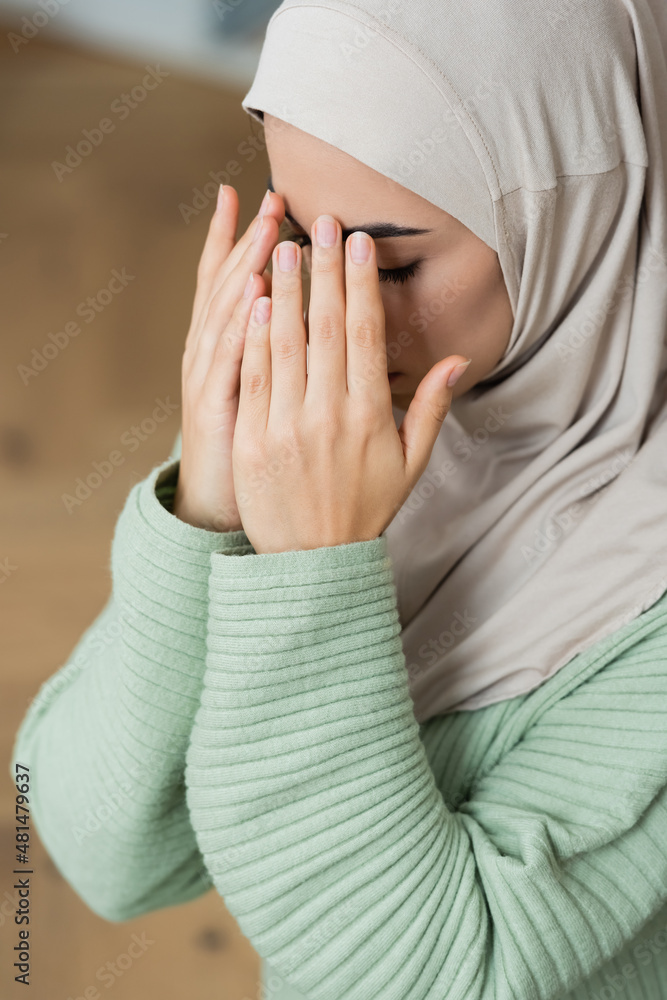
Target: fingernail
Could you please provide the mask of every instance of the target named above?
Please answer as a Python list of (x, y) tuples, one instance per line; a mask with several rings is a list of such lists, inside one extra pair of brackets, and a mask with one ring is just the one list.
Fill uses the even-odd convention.
[(448, 378), (447, 383), (447, 387), (453, 387), (468, 367), (472, 359), (468, 359), (467, 361), (459, 364), (452, 370)]
[(370, 237), (366, 234), (362, 232), (354, 232), (351, 237), (350, 253), (352, 260), (356, 263), (365, 263), (370, 259), (371, 249)]
[(268, 297), (261, 297), (254, 302), (253, 311), (253, 316), (256, 323), (261, 325), (266, 323), (269, 319), (271, 310), (271, 299)]
[(225, 190), (224, 185), (220, 184), (218, 194), (216, 211), (222, 210), (225, 198)]
[(316, 221), (315, 231), (317, 243), (319, 247), (331, 247), (336, 244), (337, 234), (337, 229), (334, 218), (328, 215), (323, 215)]
[(270, 191), (267, 189), (259, 210), (259, 218), (263, 217), (268, 207), (269, 202), (270, 198)]
[(252, 241), (255, 242), (259, 237), (262, 230), (263, 224), (263, 218), (259, 218), (254, 231)]
[(278, 252), (278, 259), (279, 269), (284, 272), (292, 270), (296, 266), (297, 260), (296, 247), (293, 242), (286, 241), (279, 243)]
[(247, 298), (250, 296), (254, 278), (254, 273), (251, 273), (248, 279), (244, 290), (243, 297)]

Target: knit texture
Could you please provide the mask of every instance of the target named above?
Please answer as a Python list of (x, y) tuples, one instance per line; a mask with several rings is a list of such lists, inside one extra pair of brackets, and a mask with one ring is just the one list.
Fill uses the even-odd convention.
[(40, 688), (19, 729), (11, 761), (31, 766), (33, 822), (58, 869), (93, 911), (115, 922), (196, 897), (214, 886), (261, 957), (264, 983), (272, 1000), (609, 1000), (665, 1000), (667, 985), (667, 594), (631, 622), (578, 656), (532, 692), (473, 711), (452, 712), (417, 724), (409, 694), (391, 564), (384, 538), (312, 550), (257, 554), (243, 532), (213, 533), (184, 524), (168, 512), (179, 462), (168, 461), (132, 489), (116, 527), (111, 551), (112, 596), (67, 663)]

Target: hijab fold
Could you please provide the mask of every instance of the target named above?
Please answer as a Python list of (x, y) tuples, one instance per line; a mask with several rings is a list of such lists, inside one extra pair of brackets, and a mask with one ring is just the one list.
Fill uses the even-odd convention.
[[(475, 709), (531, 691), (582, 651), (646, 611), (667, 589), (667, 7), (662, 0), (595, 0), (569, 5), (560, 0), (412, 0), (285, 0), (270, 19), (255, 78), (242, 107), (260, 122), (265, 111), (344, 151), (454, 216), (497, 252), (515, 318), (506, 351), (490, 374), (453, 402), (421, 479), (384, 533), (392, 561), (411, 696), (418, 722), (446, 712)], [(397, 427), (404, 414), (394, 407)]]

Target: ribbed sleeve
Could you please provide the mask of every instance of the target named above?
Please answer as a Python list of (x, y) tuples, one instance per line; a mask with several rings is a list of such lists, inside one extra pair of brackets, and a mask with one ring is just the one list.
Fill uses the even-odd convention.
[[(556, 1000), (620, 950), (667, 899), (667, 726), (667, 624), (664, 612), (620, 632), (615, 652), (606, 642), (601, 670), (591, 657), (578, 685), (549, 699), (525, 698), (503, 728), (459, 807), (449, 809), (436, 782), (409, 696), (390, 559), (383, 536), (370, 541), (304, 551), (248, 555), (212, 553), (206, 671), (186, 759), (187, 800), (198, 845), (218, 892), (259, 954), (308, 1000)], [(434, 749), (443, 747), (457, 714), (433, 720)], [(461, 768), (467, 748), (450, 743)]]
[(31, 767), (31, 814), (41, 839), (59, 870), (92, 910), (109, 920), (121, 920), (201, 895), (212, 884), (196, 845), (184, 796), (185, 753), (200, 694), (205, 663), (210, 557), (213, 551), (253, 552), (245, 532), (214, 533), (180, 522), (162, 503), (171, 493), (179, 465), (171, 461), (155, 468), (149, 477), (132, 489), (116, 525), (111, 551), (112, 594), (105, 608), (79, 641), (68, 662), (41, 686), (17, 733), (12, 759)]

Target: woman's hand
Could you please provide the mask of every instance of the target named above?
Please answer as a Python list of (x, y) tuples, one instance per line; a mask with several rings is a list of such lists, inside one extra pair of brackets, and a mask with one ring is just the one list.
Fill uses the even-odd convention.
[[(377, 538), (393, 519), (425, 469), (453, 394), (446, 381), (453, 369), (468, 359), (455, 354), (437, 363), (422, 380), (399, 429), (395, 426), (387, 367), (384, 318), (374, 243), (367, 235), (349, 237), (343, 250), (340, 224), (327, 215), (314, 223), (308, 332), (309, 355), (306, 375), (306, 335), (302, 305), (300, 247), (289, 241), (281, 242), (274, 252), (271, 298), (259, 297), (255, 303), (247, 329), (241, 369), (240, 394), (232, 456), (239, 511), (246, 534), (257, 553), (309, 549)], [(335, 241), (333, 246), (317, 246), (316, 228), (324, 219), (333, 222)], [(367, 260), (354, 259), (359, 247), (368, 250)], [(282, 271), (282, 262), (293, 267)]]
[[(259, 215), (254, 218), (242, 238), (235, 244), (239, 212), (238, 196), (234, 188), (226, 185), (210, 224), (208, 235), (199, 264), (191, 324), (187, 335), (182, 365), (182, 444), (179, 474), (173, 509), (175, 516), (193, 525), (215, 531), (239, 530), (242, 526), (235, 498), (232, 462), (232, 443), (238, 405), (239, 381), (245, 331), (252, 305), (257, 297), (271, 291), (271, 277), (266, 269), (284, 216), (284, 203), (278, 195), (271, 193), (263, 202), (264, 219), (260, 236), (252, 241)], [(251, 281), (249, 298), (242, 297), (250, 275)]]

